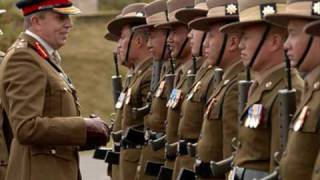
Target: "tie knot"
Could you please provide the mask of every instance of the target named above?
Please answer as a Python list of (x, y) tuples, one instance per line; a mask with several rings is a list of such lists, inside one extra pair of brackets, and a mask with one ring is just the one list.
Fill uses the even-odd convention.
[(59, 53), (57, 52), (59, 51), (54, 51), (52, 55), (54, 60), (57, 65), (59, 65), (61, 62), (61, 57)]

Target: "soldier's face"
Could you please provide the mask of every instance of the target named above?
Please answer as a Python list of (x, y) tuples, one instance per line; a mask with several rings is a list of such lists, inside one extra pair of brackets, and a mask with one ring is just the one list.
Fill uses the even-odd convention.
[(154, 29), (153, 28), (149, 30), (149, 37), (147, 45), (149, 50), (154, 58), (158, 60), (160, 60), (164, 50), (166, 51), (166, 52), (163, 58), (166, 59), (168, 59), (168, 53), (167, 48), (163, 47), (165, 46), (166, 38), (166, 30)]
[(128, 46), (131, 33), (131, 29), (130, 26), (125, 26), (121, 31), (121, 35), (119, 40), (118, 43), (119, 59), (120, 64), (124, 65), (126, 64), (125, 60)]
[(190, 40), (191, 51), (192, 55), (197, 56), (199, 56), (200, 48), (202, 48), (202, 39), (205, 33), (202, 31), (192, 29), (188, 35), (188, 36)]
[(58, 49), (65, 45), (67, 41), (68, 35), (73, 25), (72, 21), (69, 15), (64, 15), (52, 12), (53, 11), (50, 11), (46, 12), (43, 18), (38, 17), (37, 24), (35, 28), (37, 28), (37, 31), (42, 38), (55, 49)]
[[(284, 45), (284, 46), (287, 51), (288, 56), (291, 61), (293, 66), (297, 65), (302, 57), (306, 49), (309, 39), (309, 35), (305, 33), (304, 32), (303, 30), (304, 26), (310, 21), (299, 19), (295, 19), (297, 20), (291, 20), (288, 24), (288, 37)], [(319, 48), (316, 42), (314, 42), (310, 48), (308, 53), (303, 62), (298, 69), (304, 72), (307, 72), (314, 68), (316, 65), (315, 63), (320, 60)]]
[[(244, 28), (241, 37), (240, 44), (239, 42), (240, 56), (241, 60), (245, 66), (249, 65), (256, 50), (260, 41), (261, 41), (262, 35), (266, 28), (266, 26), (262, 25), (253, 25)], [(265, 53), (266, 45), (268, 43), (264, 43), (261, 49), (260, 50), (258, 55), (253, 65), (253, 69), (259, 64), (259, 66), (263, 66), (262, 62), (264, 62), (263, 58), (264, 59), (267, 59), (267, 53)]]
[(211, 65), (215, 65), (221, 50), (221, 48), (223, 41), (223, 33), (220, 32), (219, 29), (222, 25), (223, 24), (215, 24), (211, 26), (205, 41), (205, 55), (208, 59), (208, 61)]
[[(171, 30), (168, 38), (168, 42), (172, 50), (171, 55), (172, 57), (177, 58), (178, 54), (179, 56), (179, 51), (184, 47), (182, 47), (184, 43), (187, 38), (189, 31), (186, 26), (180, 25), (175, 25), (177, 26), (173, 26)], [(187, 53), (188, 49), (190, 53), (190, 47), (188, 42), (187, 44), (182, 51), (184, 51), (181, 55), (183, 58), (185, 53), (186, 55)]]

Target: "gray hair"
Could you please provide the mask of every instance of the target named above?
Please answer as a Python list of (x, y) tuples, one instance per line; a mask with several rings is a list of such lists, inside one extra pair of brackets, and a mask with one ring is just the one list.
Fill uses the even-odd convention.
[(32, 25), (32, 19), (33, 17), (37, 17), (41, 19), (44, 19), (45, 15), (47, 11), (41, 11), (39, 12), (38, 12), (28, 15), (24, 17), (24, 27), (25, 29), (29, 29)]

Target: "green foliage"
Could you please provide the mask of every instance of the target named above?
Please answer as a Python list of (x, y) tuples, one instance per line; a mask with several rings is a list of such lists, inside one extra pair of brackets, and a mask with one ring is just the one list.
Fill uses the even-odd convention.
[(0, 37), (0, 50), (5, 51), (15, 40), (20, 32), (22, 31), (23, 27), (23, 18), (21, 14), (17, 8), (15, 6), (15, 2), (17, 1), (9, 0), (4, 0), (0, 1), (0, 9), (5, 9), (8, 11), (4, 14), (0, 15), (0, 28), (3, 31), (4, 35)]

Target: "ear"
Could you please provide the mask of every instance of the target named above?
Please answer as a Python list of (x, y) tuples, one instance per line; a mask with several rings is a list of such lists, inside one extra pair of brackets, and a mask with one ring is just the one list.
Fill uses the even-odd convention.
[(228, 51), (234, 51), (239, 49), (240, 37), (236, 35), (229, 35), (228, 41), (228, 45), (227, 47)]
[(32, 16), (30, 20), (31, 22), (32, 27), (36, 30), (38, 31), (41, 30), (41, 19), (37, 16)]
[(141, 48), (143, 45), (143, 38), (141, 34), (139, 33), (135, 34), (135, 36), (134, 41), (133, 41), (136, 47)]
[(269, 45), (268, 50), (269, 48), (269, 52), (273, 52), (279, 50), (279, 48), (283, 48), (284, 44), (283, 39), (280, 34), (274, 33), (276, 34), (271, 34), (270, 37), (268, 44)]

